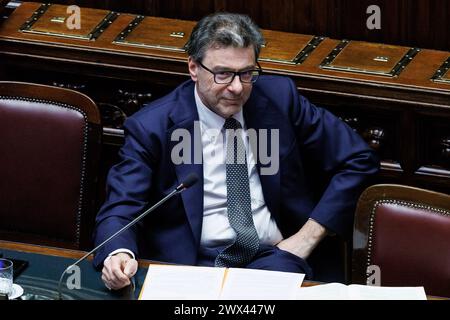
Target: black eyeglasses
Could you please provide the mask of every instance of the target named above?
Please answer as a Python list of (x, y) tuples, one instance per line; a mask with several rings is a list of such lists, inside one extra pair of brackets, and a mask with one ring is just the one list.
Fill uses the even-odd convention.
[(214, 82), (218, 84), (229, 84), (233, 82), (236, 75), (237, 75), (242, 83), (252, 83), (256, 82), (262, 72), (260, 65), (257, 63), (259, 69), (254, 69), (236, 72), (232, 71), (221, 71), (215, 72), (211, 70), (198, 61), (201, 67), (208, 71), (214, 75)]

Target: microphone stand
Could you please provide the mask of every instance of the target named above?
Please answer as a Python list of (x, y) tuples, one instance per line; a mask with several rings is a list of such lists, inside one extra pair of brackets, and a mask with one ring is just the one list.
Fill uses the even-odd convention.
[(74, 267), (76, 266), (82, 261), (95, 252), (107, 243), (112, 239), (138, 222), (148, 214), (157, 208), (162, 204), (175, 195), (180, 193), (189, 187), (194, 183), (195, 183), (197, 178), (193, 176), (186, 179), (192, 181), (181, 183), (178, 187), (165, 197), (158, 202), (153, 206), (145, 211), (140, 215), (129, 223), (116, 232), (78, 260), (64, 270), (60, 278), (58, 285), (58, 299), (62, 301), (62, 292), (61, 287), (63, 278), (66, 273)]

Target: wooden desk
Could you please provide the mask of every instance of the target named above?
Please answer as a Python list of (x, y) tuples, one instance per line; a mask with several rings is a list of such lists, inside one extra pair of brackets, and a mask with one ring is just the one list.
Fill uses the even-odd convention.
[[(24, 288), (25, 294), (46, 294), (56, 298), (57, 294), (57, 283), (62, 272), (72, 263), (83, 256), (85, 252), (81, 251), (12, 242), (0, 240), (0, 252), (4, 252), (4, 257), (10, 258), (25, 259), (30, 261), (30, 266), (14, 281)], [(104, 286), (101, 280), (101, 273), (93, 268), (91, 261), (93, 257), (88, 257), (87, 261), (83, 261), (80, 266), (84, 275), (88, 274), (88, 282), (82, 281), (82, 289), (70, 291), (63, 287), (63, 295), (65, 299), (71, 299), (108, 300), (112, 299), (131, 300), (137, 299), (146, 275), (147, 269), (150, 264), (156, 262), (143, 259), (139, 261), (139, 269), (135, 277), (135, 286), (134, 290), (130, 287), (116, 292), (107, 290)], [(44, 260), (41, 265), (37, 262), (39, 258), (52, 259), (52, 257), (56, 258), (51, 265), (46, 265)], [(320, 282), (308, 281), (304, 281), (301, 287), (309, 287), (321, 284)], [(446, 298), (427, 296), (429, 300), (450, 300)], [(41, 268), (45, 268), (45, 272), (39, 273)], [(28, 259), (23, 255), (30, 254)]]

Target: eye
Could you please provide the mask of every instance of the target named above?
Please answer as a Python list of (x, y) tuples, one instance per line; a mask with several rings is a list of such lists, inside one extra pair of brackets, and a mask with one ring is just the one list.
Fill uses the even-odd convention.
[(233, 72), (226, 71), (216, 72), (216, 77), (219, 79), (227, 79), (232, 77), (233, 76)]
[(254, 74), (254, 70), (249, 70), (247, 71), (242, 71), (240, 74), (242, 79), (247, 80), (252, 79), (252, 78)]

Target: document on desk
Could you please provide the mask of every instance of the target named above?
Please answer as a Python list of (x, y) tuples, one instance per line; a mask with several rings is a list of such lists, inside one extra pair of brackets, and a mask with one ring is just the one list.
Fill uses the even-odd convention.
[(280, 272), (263, 270), (231, 268), (227, 270), (226, 278), (221, 295), (221, 299), (230, 300), (287, 300), (294, 299), (295, 294), (302, 284), (305, 275), (300, 273)]
[(233, 300), (274, 300), (278, 299), (285, 300), (294, 298), (296, 291), (300, 288), (304, 278), (305, 274), (247, 269), (186, 266), (160, 265), (150, 265), (139, 298), (141, 300), (216, 300), (220, 299)]
[(140, 300), (213, 300), (218, 299), (221, 291), (225, 268), (198, 267), (190, 266), (150, 265), (139, 297)]
[(346, 285), (339, 283), (331, 283), (303, 288), (297, 290), (295, 299), (300, 300), (426, 300), (426, 295), (423, 287), (384, 287), (360, 285)]

